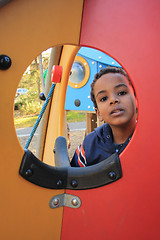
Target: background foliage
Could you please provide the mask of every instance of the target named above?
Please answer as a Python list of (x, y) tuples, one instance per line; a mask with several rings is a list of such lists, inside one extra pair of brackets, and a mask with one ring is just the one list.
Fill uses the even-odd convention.
[[(44, 81), (44, 79), (41, 79), (40, 74), (40, 69), (38, 61), (38, 58), (37, 57), (32, 63), (23, 75), (23, 76), (19, 84), (18, 88), (23, 88), (27, 89), (27, 93), (23, 95), (17, 95), (15, 99), (15, 118), (20, 116), (38, 115), (41, 109), (43, 102), (39, 99), (39, 95), (41, 91), (42, 93), (42, 81)], [(47, 63), (48, 59), (46, 57), (43, 62), (44, 62), (44, 66), (43, 65), (44, 71), (47, 67)]]
[[(27, 69), (22, 78), (19, 84), (18, 88), (23, 88), (27, 89), (27, 93), (23, 95), (18, 95), (15, 97), (14, 116), (14, 120), (15, 126), (16, 128), (21, 127), (29, 127), (34, 125), (43, 105), (44, 102), (39, 99), (39, 94), (43, 91), (42, 87), (44, 84), (44, 79), (42, 75), (42, 71), (43, 72), (47, 69), (49, 58), (49, 56), (42, 57), (42, 55), (40, 60), (39, 57), (35, 59)], [(86, 114), (82, 112), (79, 112), (67, 111), (67, 122), (87, 121), (86, 120)]]

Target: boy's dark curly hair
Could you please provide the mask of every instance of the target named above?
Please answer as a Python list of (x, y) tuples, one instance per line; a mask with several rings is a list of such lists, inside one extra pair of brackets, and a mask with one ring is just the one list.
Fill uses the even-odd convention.
[(109, 66), (107, 67), (102, 69), (97, 73), (95, 74), (94, 79), (91, 85), (91, 94), (90, 92), (92, 102), (93, 102), (95, 108), (97, 108), (97, 104), (95, 99), (94, 90), (94, 86), (97, 80), (103, 75), (109, 73), (118, 73), (123, 75), (128, 78), (129, 83), (132, 87), (134, 92), (135, 97), (136, 95), (135, 90), (131, 81), (131, 80), (128, 75), (124, 69), (120, 67), (115, 67)]

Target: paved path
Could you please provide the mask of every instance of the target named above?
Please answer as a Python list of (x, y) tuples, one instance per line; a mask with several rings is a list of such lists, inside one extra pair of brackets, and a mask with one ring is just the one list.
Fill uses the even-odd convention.
[(78, 130), (85, 131), (86, 129), (86, 122), (74, 122), (72, 123), (68, 123), (69, 125), (70, 131), (80, 131)]
[[(68, 122), (71, 133), (73, 131), (77, 131), (82, 130), (80, 131), (85, 131), (86, 127), (86, 122), (72, 122), (74, 123), (69, 123)], [(22, 137), (26, 137), (29, 136), (33, 128), (31, 127), (27, 127), (29, 128), (17, 128), (16, 130), (18, 138)], [(37, 130), (34, 135), (36, 135), (34, 136), (38, 135), (38, 127)]]

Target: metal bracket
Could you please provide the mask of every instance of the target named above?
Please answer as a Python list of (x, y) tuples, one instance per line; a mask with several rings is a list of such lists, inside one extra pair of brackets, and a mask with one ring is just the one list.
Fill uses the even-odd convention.
[(81, 202), (80, 198), (74, 195), (66, 194), (62, 194), (52, 197), (49, 203), (50, 208), (56, 208), (64, 206), (72, 208), (79, 208), (81, 206)]

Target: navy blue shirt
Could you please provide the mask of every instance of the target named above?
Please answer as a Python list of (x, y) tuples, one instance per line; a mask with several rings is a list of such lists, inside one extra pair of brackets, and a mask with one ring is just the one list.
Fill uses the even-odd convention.
[(121, 144), (118, 145), (113, 143), (113, 137), (111, 127), (106, 123), (101, 126), (95, 129), (94, 131), (87, 135), (81, 145), (76, 150), (71, 162), (71, 166), (74, 167), (83, 167), (88, 166), (99, 163), (100, 162), (106, 159), (110, 156), (116, 152), (121, 153), (127, 145), (130, 140), (130, 136), (125, 143)]

